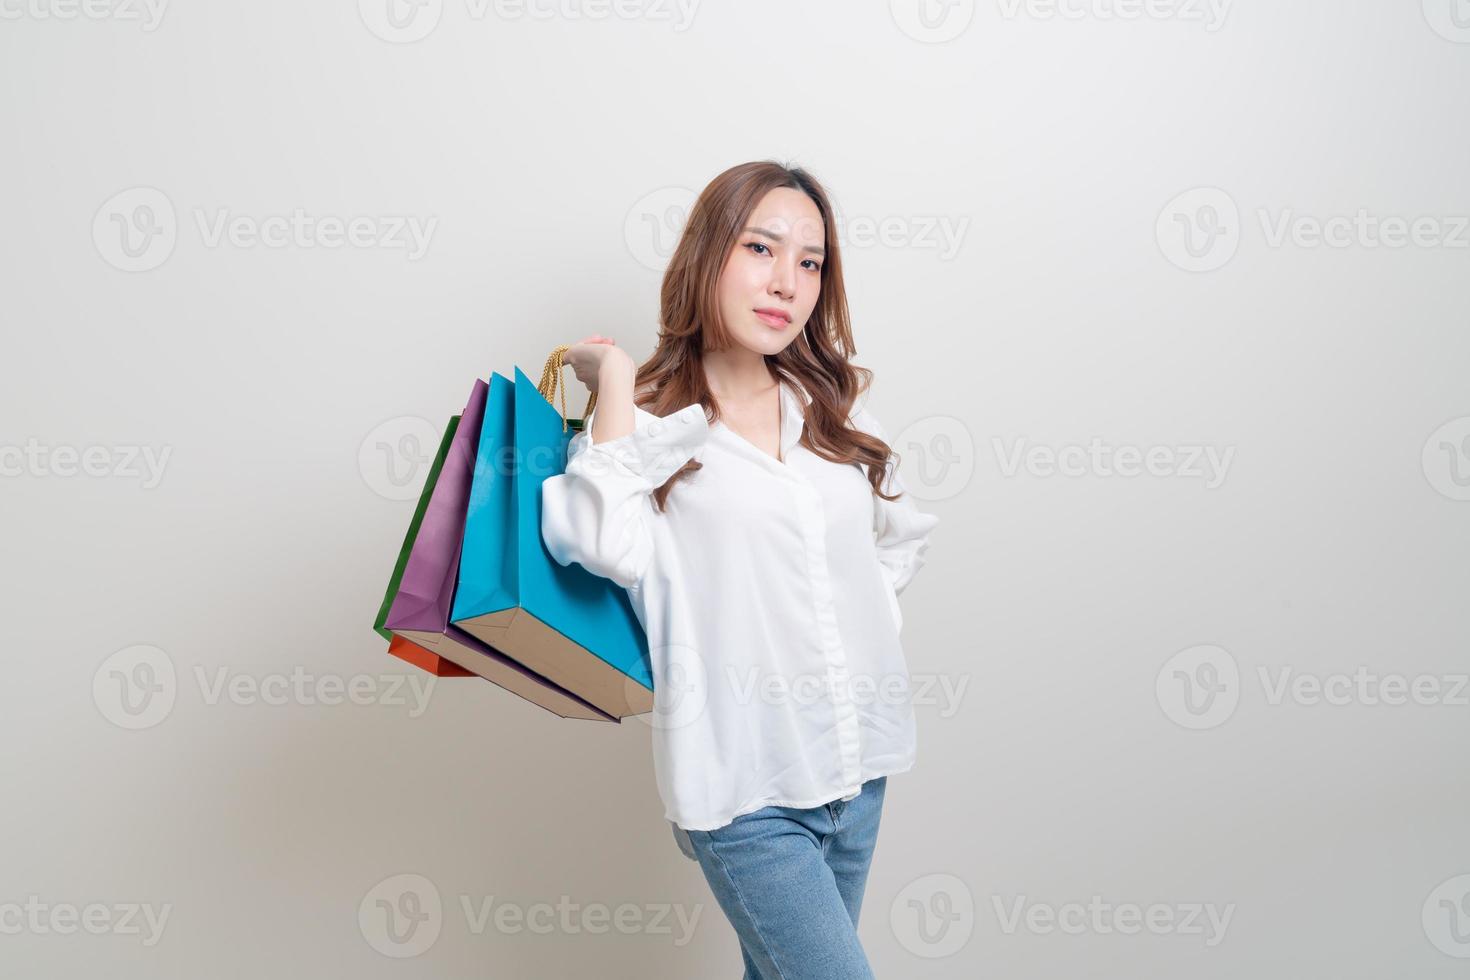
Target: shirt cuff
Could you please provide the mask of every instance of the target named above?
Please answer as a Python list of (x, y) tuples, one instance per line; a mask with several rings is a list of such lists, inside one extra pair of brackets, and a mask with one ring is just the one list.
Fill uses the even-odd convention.
[(587, 418), (582, 431), (569, 448), (569, 463), (585, 455), (578, 468), (584, 468), (595, 462), (616, 469), (620, 468), (643, 477), (653, 487), (658, 487), (699, 453), (707, 440), (709, 427), (702, 404), (696, 403), (662, 418), (635, 406), (635, 430), (623, 436), (597, 443), (592, 442), (591, 432), (596, 410)]

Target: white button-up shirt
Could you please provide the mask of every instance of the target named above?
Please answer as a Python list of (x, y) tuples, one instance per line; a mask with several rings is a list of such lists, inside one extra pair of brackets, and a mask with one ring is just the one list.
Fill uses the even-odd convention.
[[(698, 403), (661, 418), (635, 406), (635, 431), (594, 445), (591, 438), (595, 410), (569, 444), (567, 471), (542, 483), (542, 533), (549, 552), (562, 566), (575, 562), (625, 588), (647, 637), (655, 686), (652, 725), (655, 775), (667, 819), (683, 829), (713, 830), (764, 806), (808, 807), (856, 797), (864, 781), (909, 770), (915, 762), (916, 736), (906, 665), (899, 638), (902, 621), (898, 598), (923, 563), (936, 516), (919, 511), (906, 493), (893, 503), (874, 496), (862, 466), (825, 461), (798, 443), (804, 428), (805, 392), (782, 381), (780, 461), (719, 422), (710, 424)], [(704, 465), (672, 487), (664, 513), (656, 510), (651, 494), (692, 457)], [(855, 428), (888, 438), (864, 407), (851, 414)], [(893, 456), (889, 456), (884, 490), (902, 490)]]

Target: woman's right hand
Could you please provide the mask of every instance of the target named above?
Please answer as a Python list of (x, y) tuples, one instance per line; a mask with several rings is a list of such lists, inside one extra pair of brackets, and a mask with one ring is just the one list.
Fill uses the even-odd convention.
[(571, 366), (576, 376), (592, 392), (597, 392), (602, 368), (609, 357), (623, 357), (631, 364), (631, 357), (624, 351), (616, 346), (614, 339), (598, 335), (592, 335), (572, 345), (563, 354), (563, 364)]

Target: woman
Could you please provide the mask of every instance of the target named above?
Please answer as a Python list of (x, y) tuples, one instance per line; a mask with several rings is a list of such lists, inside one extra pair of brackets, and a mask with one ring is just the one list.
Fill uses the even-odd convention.
[(936, 517), (919, 512), (902, 490), (883, 428), (855, 400), (871, 383), (871, 372), (850, 363), (854, 349), (829, 198), (808, 172), (754, 161), (719, 174), (697, 199), (662, 283), (661, 333), (653, 356), (640, 367), (610, 337), (592, 336), (568, 349), (564, 359), (596, 395), (595, 409), (569, 445), (567, 471), (543, 483), (543, 538), (558, 563), (576, 562), (624, 587), (647, 634), (655, 683), (653, 737), (656, 783), (682, 851), (696, 859), (741, 942), (747, 979), (872, 977), (856, 928), (888, 777), (914, 766), (915, 732), (900, 634), (899, 595), (922, 564)]

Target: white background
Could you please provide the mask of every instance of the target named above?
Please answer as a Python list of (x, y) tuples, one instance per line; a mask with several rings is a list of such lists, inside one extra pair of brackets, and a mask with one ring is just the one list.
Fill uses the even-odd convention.
[[(387, 698), (387, 677), (417, 675), (369, 631), (425, 470), (414, 450), (462, 407), (475, 375), (538, 371), (551, 347), (600, 331), (643, 359), (653, 349), (661, 262), (691, 196), (729, 165), (763, 157), (810, 167), (839, 207), (859, 363), (877, 372), (869, 404), (895, 438), (912, 491), (941, 519), (928, 564), (902, 599), (910, 669), (965, 693), (919, 709), (919, 766), (892, 780), (860, 930), (878, 977), (1459, 978), (1470, 954), (1468, 737), (1466, 600), (1470, 538), (1470, 154), (1470, 8), (1463, 0), (1117, 3), (707, 3), (505, 7), (450, 0), (388, 14), (387, 2), (171, 4), (161, 9), (0, 0), (0, 256), (5, 385), (0, 393), (0, 593), (8, 654), (0, 698), (0, 971), (8, 976), (733, 977), (739, 950), (697, 867), (677, 852), (653, 785), (648, 725), (564, 722), (478, 680), (440, 680), (420, 715)], [(1125, 477), (1088, 461), (1074, 476), (1009, 461), (1017, 446), (1064, 452), (1095, 439), (1104, 447), (1207, 447), (1230, 458), (1218, 481), (1179, 467)], [(1228, 930), (1122, 934), (1105, 915), (1071, 934), (1043, 923), (1094, 896), (1111, 905), (1230, 908)], [(473, 904), (638, 909), (632, 932), (569, 927), (473, 930), (460, 897)], [(335, 247), (305, 231), (277, 246), (209, 236), (221, 216), (245, 230), (298, 210), (313, 221), (366, 218), (377, 239)], [(1325, 680), (1359, 671), (1439, 687), (1428, 703), (1367, 703), (1384, 688), (1356, 680), (1338, 704), (1273, 689), (1283, 676)], [(373, 910), (403, 885), (442, 907), (406, 945), (385, 941)], [(330, 703), (292, 688), (274, 705), (249, 690), (293, 674), (374, 687), (368, 704)], [(1220, 706), (1200, 715), (1174, 669), (1198, 678), (1201, 658), (1220, 672)], [(118, 702), (122, 675), (162, 692), (138, 728)], [(106, 905), (113, 927), (59, 934), (52, 913)], [(122, 924), (122, 907), (170, 909), (156, 942)], [(421, 256), (392, 242), (395, 215), (432, 229)], [(1335, 246), (1313, 241), (1311, 225), (1362, 213)], [(1383, 220), (1420, 224), (1418, 243), (1384, 245)], [(169, 454), (152, 480), (128, 447)], [(91, 476), (61, 457), (100, 445)], [(1017, 901), (1037, 918), (1008, 930)]]

